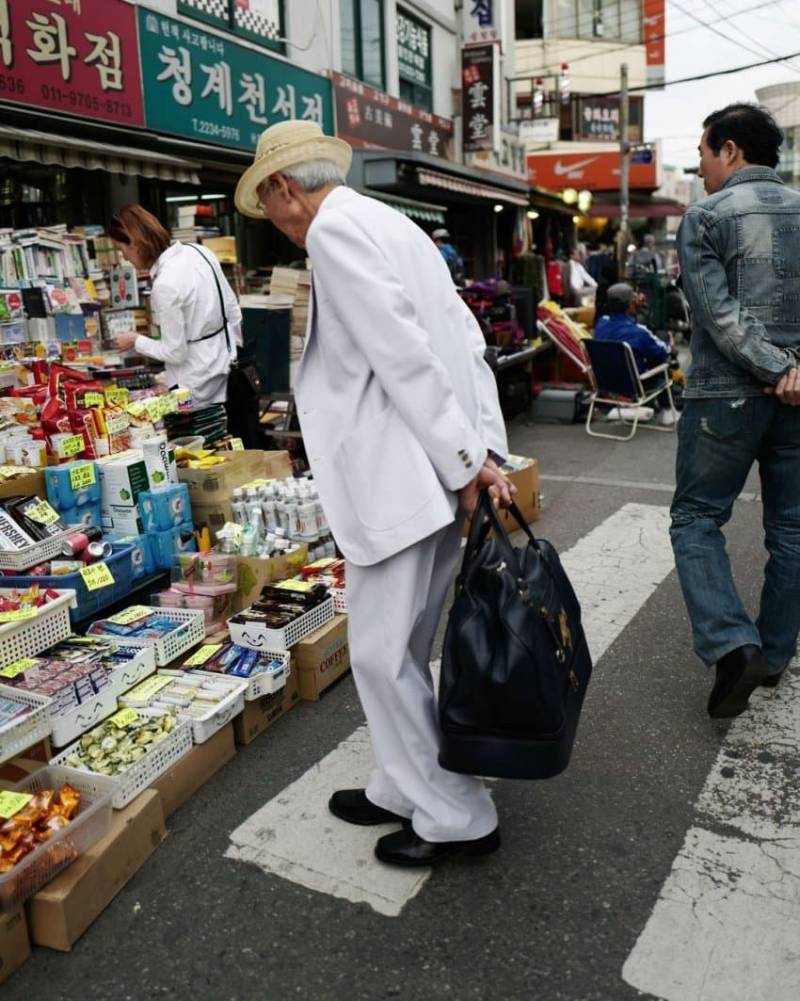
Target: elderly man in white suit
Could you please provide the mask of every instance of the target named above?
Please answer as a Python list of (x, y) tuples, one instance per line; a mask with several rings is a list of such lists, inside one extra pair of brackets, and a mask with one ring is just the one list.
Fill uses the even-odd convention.
[(460, 549), (462, 513), (472, 514), (480, 489), (487, 489), (498, 506), (511, 503), (511, 489), (492, 459), (508, 454), (505, 430), (492, 374), (483, 359), (484, 343), (479, 328), (454, 289), (446, 264), (426, 234), (398, 211), (344, 186), (352, 152), (346, 143), (324, 135), (314, 122), (286, 121), (263, 132), (253, 164), (240, 179), (235, 198), (240, 213), (268, 220), (308, 254), (312, 263), (312, 299), (304, 354), (296, 377), (295, 395), (309, 461), (331, 529), (346, 559), (351, 660), (357, 688), (370, 728), (376, 766), (366, 788), (334, 792), (329, 807), (338, 818), (357, 824), (401, 823), (401, 829), (378, 839), (375, 854), (386, 863), (409, 866), (430, 865), (455, 854), (485, 855), (500, 846), (497, 813), (488, 791), (478, 779), (442, 770), (437, 761), (439, 736), (429, 658), (439, 617)]

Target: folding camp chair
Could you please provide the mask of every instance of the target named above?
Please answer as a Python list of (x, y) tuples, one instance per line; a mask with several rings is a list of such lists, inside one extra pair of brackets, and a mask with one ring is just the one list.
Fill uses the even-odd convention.
[(537, 314), (537, 326), (540, 332), (545, 334), (552, 341), (556, 348), (570, 360), (579, 370), (581, 374), (588, 377), (590, 366), (583, 348), (583, 341), (574, 334), (567, 323), (555, 316), (543, 307), (539, 307)]
[[(677, 424), (677, 415), (671, 391), (671, 383), (666, 362), (642, 373), (638, 371), (631, 345), (625, 342), (588, 340), (582, 342), (590, 360), (593, 390), (586, 422), (586, 430), (589, 435), (618, 440), (629, 440), (635, 435), (640, 419), (639, 408), (651, 402), (662, 392), (666, 392), (673, 419), (672, 426), (643, 425), (653, 430), (672, 431)], [(631, 406), (636, 412), (632, 420), (623, 418), (621, 423), (630, 429), (629, 434), (613, 434), (592, 430), (591, 425), (595, 407), (597, 403), (609, 404), (616, 407)]]

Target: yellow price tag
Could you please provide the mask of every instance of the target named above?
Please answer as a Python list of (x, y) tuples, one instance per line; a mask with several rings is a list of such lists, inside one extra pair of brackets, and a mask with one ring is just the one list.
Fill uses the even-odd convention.
[(9, 678), (13, 678), (27, 670), (38, 665), (40, 661), (30, 658), (24, 658), (8, 665), (0, 670), (0, 676)]
[(146, 606), (134, 605), (115, 614), (109, 617), (108, 621), (115, 624), (127, 625), (146, 617), (152, 614), (153, 609)]
[(96, 473), (94, 463), (84, 463), (74, 466), (70, 471), (70, 485), (73, 490), (79, 490), (96, 484)]
[(146, 679), (125, 694), (125, 698), (130, 698), (138, 700), (147, 700), (164, 688), (171, 684), (176, 679), (170, 676), (157, 675)]
[(0, 623), (6, 623), (20, 621), (36, 617), (38, 609), (34, 608), (26, 608), (17, 610), (0, 612)]
[(114, 578), (106, 563), (101, 562), (86, 566), (81, 568), (79, 572), (84, 583), (88, 591), (93, 591), (115, 584)]
[(129, 397), (129, 390), (124, 388), (110, 388), (105, 391), (106, 400), (111, 404), (127, 405)]
[(121, 412), (121, 413), (106, 414), (106, 426), (109, 433), (112, 434), (127, 430), (130, 425), (130, 419), (127, 413)]
[(231, 439), (231, 449), (237, 451), (244, 450), (244, 447), (242, 439), (237, 437)]
[(125, 728), (139, 720), (139, 714), (136, 710), (129, 708), (125, 708), (110, 716), (107, 721), (119, 728)]
[(290, 579), (288, 580), (282, 581), (274, 585), (276, 588), (284, 590), (303, 593), (311, 592), (312, 586), (309, 582), (305, 581)]
[(106, 402), (103, 394), (96, 392), (87, 392), (84, 397), (84, 405), (87, 407), (104, 407)]
[(48, 526), (59, 520), (59, 515), (47, 501), (40, 501), (36, 506), (26, 511), (26, 516), (37, 523)]
[(0, 818), (9, 819), (24, 808), (33, 798), (32, 794), (7, 791), (0, 791)]
[(26, 469), (25, 467), (6, 465), (0, 465), (0, 478), (13, 478), (25, 473)]
[(127, 405), (126, 409), (129, 414), (137, 418), (142, 417), (145, 413), (145, 407), (142, 401), (136, 401)]
[(84, 440), (82, 435), (73, 435), (62, 442), (61, 447), (61, 451), (64, 456), (69, 456), (77, 454), (84, 451), (85, 445)]
[(184, 663), (183, 667), (195, 667), (200, 666), (206, 663), (222, 648), (222, 644), (208, 644), (202, 646), (189, 658)]

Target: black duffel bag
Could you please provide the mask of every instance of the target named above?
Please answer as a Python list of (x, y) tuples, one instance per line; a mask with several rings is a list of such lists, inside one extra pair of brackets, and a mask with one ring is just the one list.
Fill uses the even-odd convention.
[[(514, 548), (486, 492), (482, 492), (473, 518), (444, 639), (438, 706), (442, 735), (438, 763), (453, 772), (494, 777), (540, 779), (558, 775), (568, 764), (592, 665), (581, 622), (580, 606), (555, 549), (548, 542), (535, 539), (515, 504), (509, 509), (529, 538), (525, 547)], [(494, 538), (486, 538), (493, 527)]]

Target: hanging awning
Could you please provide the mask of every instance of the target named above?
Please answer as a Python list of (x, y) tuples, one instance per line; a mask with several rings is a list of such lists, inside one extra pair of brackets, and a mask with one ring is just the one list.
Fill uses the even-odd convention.
[(374, 190), (360, 189), (360, 193), (386, 203), (416, 221), (422, 222), (435, 223), (442, 225), (446, 223), (445, 214), (447, 210), (446, 207), (427, 203), (401, 197)]
[(453, 174), (445, 173), (429, 169), (425, 167), (417, 167), (416, 175), (418, 183), (425, 186), (431, 186), (497, 202), (504, 202), (526, 208), (530, 202), (527, 195), (475, 181)]
[(112, 173), (173, 181), (200, 186), (199, 174), (200, 164), (165, 154), (146, 150), (108, 144), (92, 140), (52, 135), (47, 133), (0, 125), (0, 155), (24, 162), (32, 162), (69, 168), (75, 167), (93, 170), (102, 170)]
[[(660, 199), (656, 200), (639, 202), (631, 201), (629, 208), (629, 218), (661, 218), (683, 216), (688, 206), (673, 200)], [(620, 217), (620, 206), (618, 202), (598, 201), (593, 201), (588, 215), (593, 218), (602, 217), (616, 219)]]

